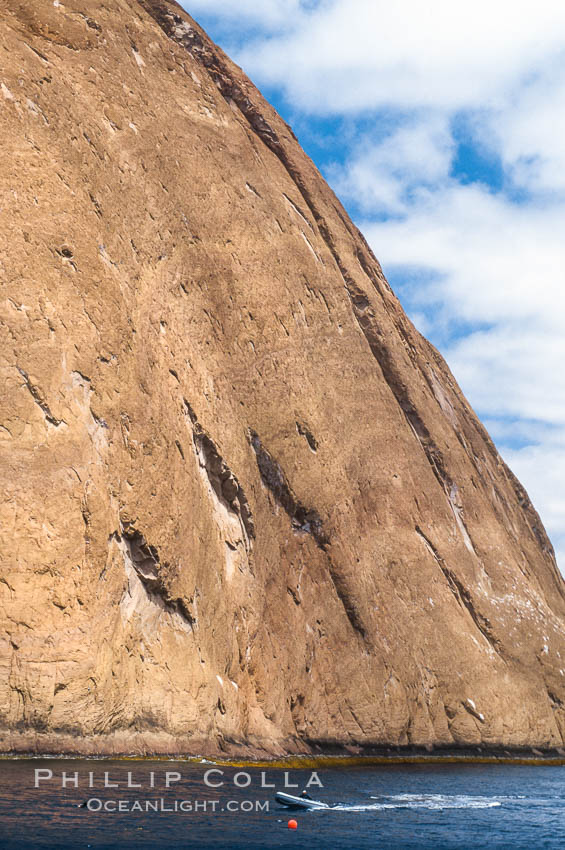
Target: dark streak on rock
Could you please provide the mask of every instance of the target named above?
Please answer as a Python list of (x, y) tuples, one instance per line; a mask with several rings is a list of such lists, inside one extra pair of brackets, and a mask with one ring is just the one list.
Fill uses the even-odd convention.
[(499, 656), (503, 658), (503, 648), (500, 642), (493, 634), (490, 621), (476, 609), (472, 596), (445, 561), (431, 541), (424, 533), (419, 526), (415, 527), (416, 532), (425, 543), (439, 565), (451, 591), (460, 606), (466, 608), (477, 628), (485, 638), (491, 647)]
[(158, 597), (168, 613), (179, 615), (191, 628), (195, 621), (184, 600), (179, 597), (173, 598), (163, 579), (163, 570), (168, 565), (161, 565), (157, 548), (149, 544), (141, 533), (130, 522), (122, 522), (121, 527), (121, 535), (114, 533), (113, 537), (118, 540), (122, 539), (125, 544), (132, 564), (144, 588), (150, 597)]
[(203, 461), (210, 484), (219, 500), (230, 510), (239, 516), (249, 542), (256, 537), (253, 516), (245, 493), (237, 478), (219, 452), (216, 446), (210, 437), (201, 426), (193, 409), (187, 400), (183, 398), (183, 411), (190, 419), (192, 426), (193, 438), (196, 449)]
[(293, 492), (284, 472), (279, 464), (265, 448), (256, 432), (249, 430), (249, 441), (255, 453), (258, 468), (263, 482), (273, 495), (274, 499), (285, 511), (290, 518), (294, 530), (311, 534), (319, 547), (325, 550), (329, 543), (329, 539), (323, 529), (323, 522), (318, 512), (314, 509), (305, 507), (297, 498)]
[(16, 367), (23, 378), (26, 386), (35, 402), (39, 406), (48, 422), (58, 428), (64, 421), (61, 419), (57, 419), (52, 413), (39, 387), (32, 383), (27, 373), (19, 367)]
[(318, 447), (318, 443), (315, 438), (307, 427), (300, 422), (296, 421), (296, 426), (298, 434), (304, 437), (307, 441), (310, 448), (313, 452), (316, 452)]

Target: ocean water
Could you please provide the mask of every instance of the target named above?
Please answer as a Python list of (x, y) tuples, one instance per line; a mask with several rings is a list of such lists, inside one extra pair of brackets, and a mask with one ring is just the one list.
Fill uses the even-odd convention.
[[(433, 850), (455, 848), (565, 848), (565, 767), (550, 766), (454, 764), (434, 765), (402, 765), (318, 768), (315, 774), (309, 769), (237, 768), (203, 762), (20, 759), (0, 761), (0, 849), (31, 848), (232, 848), (429, 848)], [(274, 802), (275, 789), (296, 793), (310, 782), (309, 795), (340, 806), (329, 810), (290, 813)], [(298, 823), (294, 831), (287, 827), (291, 817)]]

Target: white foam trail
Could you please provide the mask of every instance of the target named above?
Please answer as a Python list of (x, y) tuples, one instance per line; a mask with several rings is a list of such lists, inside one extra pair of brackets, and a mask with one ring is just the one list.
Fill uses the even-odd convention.
[(379, 801), (371, 804), (350, 805), (342, 804), (332, 808), (332, 811), (374, 811), (399, 808), (436, 810), (449, 809), (474, 809), (499, 807), (501, 802), (490, 797), (459, 795), (426, 794), (400, 794), (396, 795), (383, 795), (379, 797), (371, 796), (371, 799)]

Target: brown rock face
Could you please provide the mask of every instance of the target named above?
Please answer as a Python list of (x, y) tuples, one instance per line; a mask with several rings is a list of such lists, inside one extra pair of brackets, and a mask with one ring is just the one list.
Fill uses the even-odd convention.
[(176, 4), (162, 0), (4, 0), (0, 14), (2, 377), (1, 411), (0, 749), (42, 751), (308, 752), (314, 745), (561, 747), (565, 730), (565, 589), (539, 518), (462, 395), (442, 358), (408, 321), (369, 248), (288, 128), (247, 79)]

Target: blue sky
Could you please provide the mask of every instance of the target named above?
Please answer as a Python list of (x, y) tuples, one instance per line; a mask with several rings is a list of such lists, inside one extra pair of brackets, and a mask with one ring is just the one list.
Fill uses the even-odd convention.
[(427, 3), (415, 0), (285, 0), (185, 0), (184, 7), (249, 75), (288, 123), (368, 239), (392, 285), (415, 324), (442, 351), (461, 386), (506, 459), (527, 488), (554, 542), (562, 570), (565, 566), (565, 4), (552, 0), (478, 0), (470, 7), (444, 0)]

